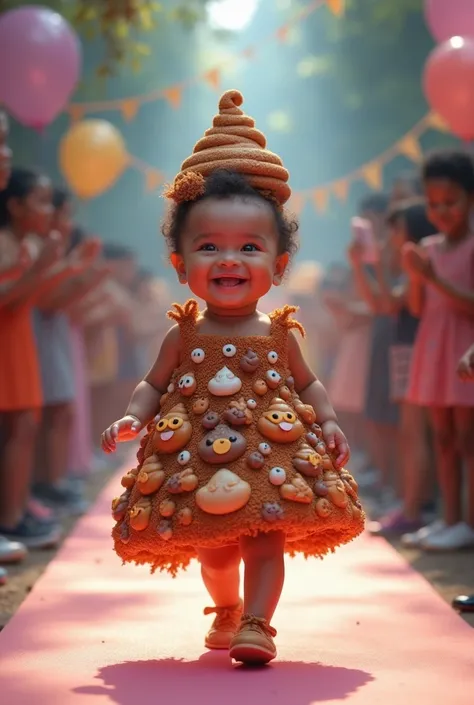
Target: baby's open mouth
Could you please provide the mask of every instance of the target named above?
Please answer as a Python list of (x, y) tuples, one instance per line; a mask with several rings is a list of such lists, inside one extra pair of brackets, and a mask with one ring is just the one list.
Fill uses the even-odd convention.
[(241, 285), (245, 283), (246, 279), (239, 277), (220, 277), (212, 280), (219, 286), (229, 288), (236, 287)]

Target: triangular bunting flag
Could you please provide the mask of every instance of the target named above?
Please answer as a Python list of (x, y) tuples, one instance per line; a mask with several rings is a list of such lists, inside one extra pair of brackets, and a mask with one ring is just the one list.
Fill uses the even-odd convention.
[(337, 17), (343, 16), (345, 11), (345, 0), (326, 0), (327, 6), (331, 13)]
[(73, 122), (77, 122), (83, 118), (85, 113), (84, 107), (81, 105), (75, 105), (73, 104), (68, 107), (68, 112), (72, 121)]
[(329, 194), (328, 189), (324, 188), (315, 189), (312, 193), (312, 197), (316, 210), (320, 213), (325, 213), (327, 209), (328, 203)]
[(414, 135), (408, 134), (397, 144), (397, 148), (401, 154), (405, 156), (409, 159), (416, 163), (420, 163), (423, 158), (423, 154), (418, 140)]
[(364, 166), (360, 171), (362, 176), (366, 182), (372, 189), (377, 190), (381, 190), (383, 182), (382, 179), (382, 165), (378, 162), (373, 162)]
[(297, 216), (301, 215), (305, 204), (305, 198), (303, 194), (297, 193), (293, 193), (289, 202), (288, 207), (289, 211), (293, 213)]
[(347, 200), (349, 188), (349, 181), (346, 179), (342, 179), (332, 184), (332, 190), (335, 195), (340, 201), (344, 202)]
[(428, 117), (428, 125), (442, 132), (450, 132), (449, 126), (445, 120), (440, 116), (436, 113), (431, 113)]
[(158, 170), (148, 169), (145, 174), (146, 182), (146, 189), (148, 192), (152, 192), (156, 190), (163, 182), (163, 175)]
[(163, 91), (163, 97), (168, 101), (171, 106), (175, 109), (179, 108), (181, 102), (182, 94), (182, 90), (180, 86), (174, 86)]
[(283, 43), (287, 41), (289, 30), (289, 26), (285, 25), (284, 25), (277, 30), (276, 35), (277, 39), (281, 42)]
[(128, 99), (121, 102), (120, 106), (122, 114), (125, 120), (130, 121), (135, 118), (139, 108), (139, 101), (136, 99)]
[(220, 78), (221, 80), (220, 70), (217, 68), (213, 68), (204, 74), (203, 78), (210, 86), (212, 88), (219, 91), (220, 85)]

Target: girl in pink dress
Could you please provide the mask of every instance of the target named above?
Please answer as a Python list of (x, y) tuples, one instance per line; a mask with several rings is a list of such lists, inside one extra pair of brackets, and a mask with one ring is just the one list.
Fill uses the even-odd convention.
[[(433, 428), (439, 480), (443, 503), (443, 520), (418, 531), (414, 541), (426, 550), (454, 550), (474, 545), (474, 386), (463, 384), (456, 373), (457, 363), (474, 338), (474, 237), (470, 225), (474, 195), (474, 164), (468, 153), (456, 152), (436, 152), (426, 160), (423, 170), (428, 216), (440, 233), (423, 239), (419, 246), (408, 242), (403, 250), (403, 264), (410, 278), (409, 304), (413, 314), (421, 318), (414, 350), (408, 395), (409, 402), (428, 408)], [(464, 461), (470, 484), (466, 522), (462, 520), (462, 489), (461, 468)]]

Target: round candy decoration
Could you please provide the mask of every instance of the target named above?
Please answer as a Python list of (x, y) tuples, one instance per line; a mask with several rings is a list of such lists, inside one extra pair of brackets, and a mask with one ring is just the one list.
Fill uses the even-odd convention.
[(252, 410), (253, 410), (256, 408), (257, 404), (257, 402), (253, 399), (248, 399), (247, 402), (247, 407)]
[(183, 466), (188, 464), (191, 458), (191, 455), (189, 451), (185, 450), (183, 450), (178, 456), (178, 463)]
[(286, 480), (286, 473), (284, 469), (280, 467), (273, 467), (269, 473), (269, 477), (270, 483), (276, 486), (279, 486), (284, 484)]
[(204, 350), (200, 348), (195, 348), (191, 353), (191, 359), (194, 363), (198, 364), (202, 363), (205, 358), (205, 354)]
[(259, 444), (258, 449), (261, 454), (265, 456), (266, 456), (270, 455), (271, 451), (271, 447), (267, 442), (263, 442)]
[(268, 370), (265, 376), (268, 386), (272, 389), (276, 389), (280, 383), (281, 381), (281, 377), (277, 371), (273, 370)]
[(270, 351), (267, 356), (268, 361), (272, 364), (276, 363), (278, 360), (278, 354), (274, 351)]
[(224, 344), (222, 351), (225, 357), (226, 357), (230, 358), (235, 356), (237, 351), (236, 347), (232, 344), (226, 344), (225, 346)]

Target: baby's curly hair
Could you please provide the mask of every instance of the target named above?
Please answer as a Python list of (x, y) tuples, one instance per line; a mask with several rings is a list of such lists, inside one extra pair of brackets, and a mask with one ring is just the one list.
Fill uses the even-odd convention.
[(271, 194), (266, 194), (253, 188), (242, 174), (224, 169), (220, 169), (211, 173), (205, 180), (202, 192), (196, 199), (172, 204), (162, 225), (161, 231), (166, 240), (170, 252), (180, 252), (182, 243), (182, 233), (188, 216), (194, 204), (205, 199), (213, 198), (222, 200), (235, 198), (250, 199), (248, 198), (258, 199), (267, 203), (273, 212), (278, 232), (278, 250), (279, 254), (287, 252), (291, 258), (296, 254), (299, 245), (298, 234), (299, 225), (296, 217), (290, 215), (272, 198)]

